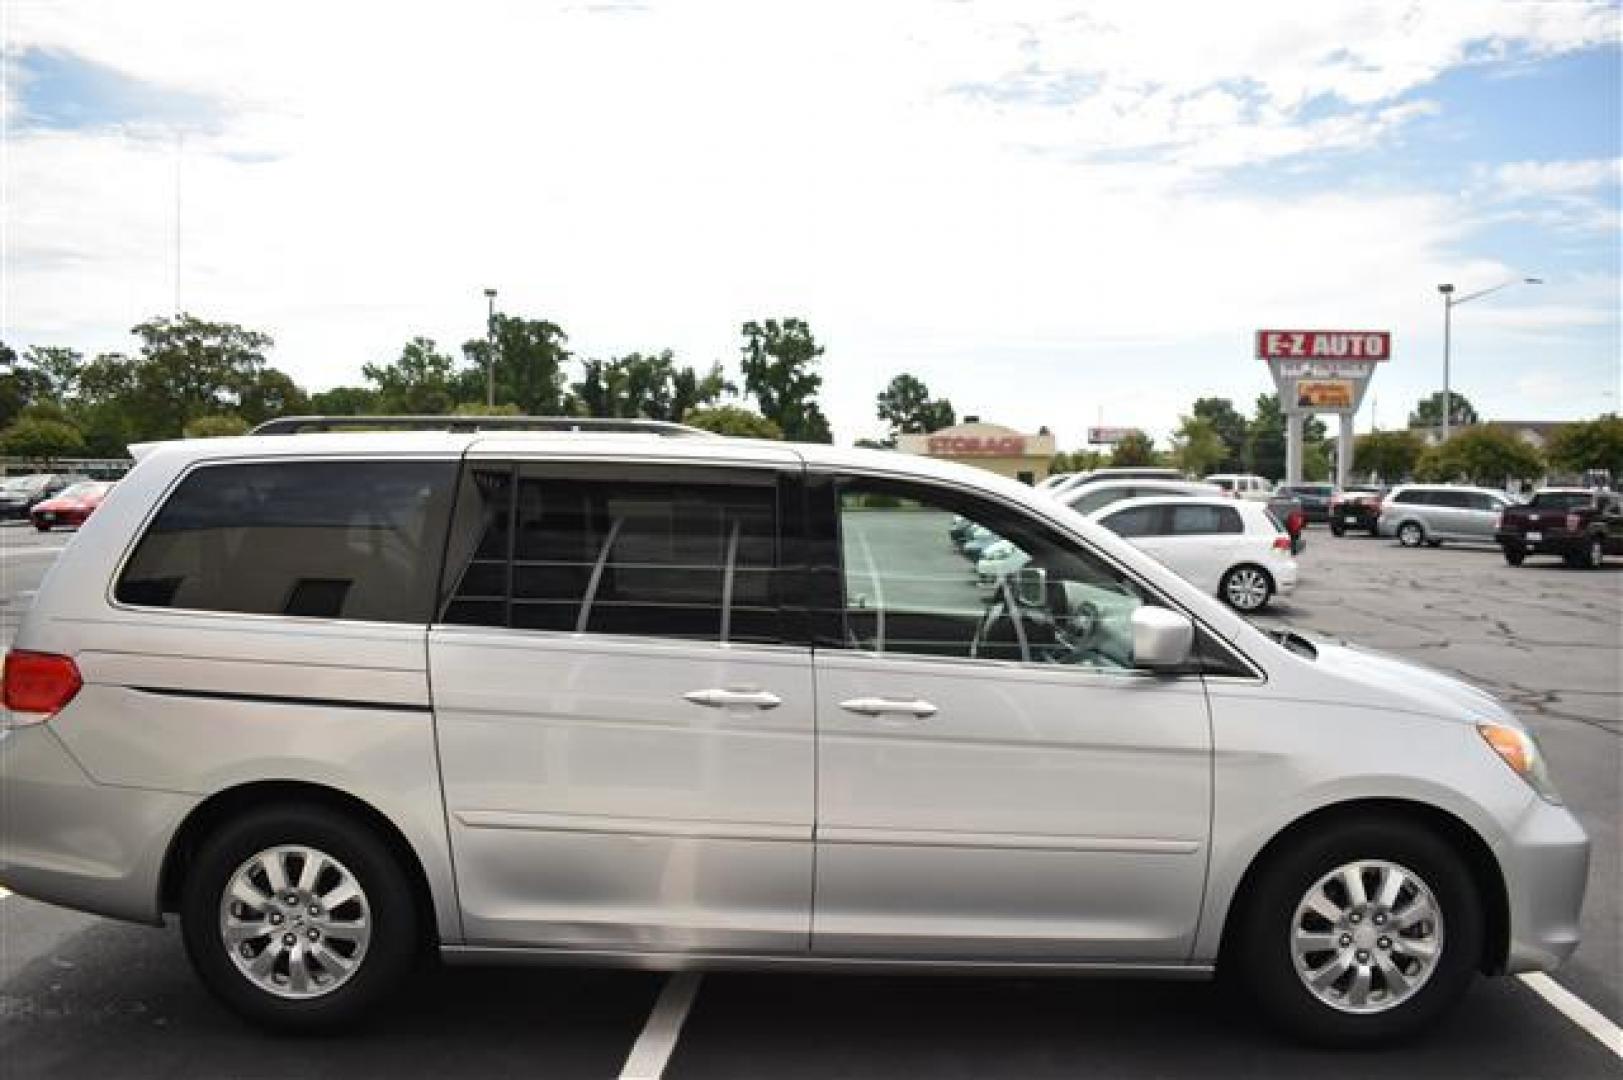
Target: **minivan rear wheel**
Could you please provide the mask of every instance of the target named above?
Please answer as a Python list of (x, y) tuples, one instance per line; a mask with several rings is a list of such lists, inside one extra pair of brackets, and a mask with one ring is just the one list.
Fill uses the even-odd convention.
[(182, 930), (188, 956), (203, 982), (225, 1004), (254, 1023), (283, 1030), (310, 1031), (331, 1029), (354, 1022), (401, 982), (417, 956), (421, 930), (411, 883), (388, 848), (368, 827), (326, 808), (309, 804), (263, 808), (226, 823), (207, 838), (192, 861), (181, 898)]
[(1341, 823), (1294, 845), (1266, 866), (1252, 888), (1236, 900), (1237, 933), (1225, 962), (1234, 964), (1272, 1022), (1297, 1038), (1320, 1045), (1370, 1045), (1410, 1035), (1433, 1023), (1461, 998), (1478, 967), (1483, 945), (1483, 910), (1471, 872), (1457, 853), (1436, 835), (1410, 823), (1376, 820)]
[(1407, 547), (1420, 547), (1426, 540), (1424, 528), (1417, 522), (1410, 521), (1402, 524), (1397, 531), (1397, 537), (1401, 545)]

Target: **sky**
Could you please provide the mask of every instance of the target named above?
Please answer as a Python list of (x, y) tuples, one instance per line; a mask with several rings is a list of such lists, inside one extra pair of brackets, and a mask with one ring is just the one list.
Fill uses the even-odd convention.
[(1516, 285), (1454, 310), (1453, 384), (1487, 419), (1573, 419), (1619, 409), (1623, 55), (1617, 2), (1311, 3), (705, 2), (227, 4), (10, 0), (0, 7), (1, 336), (9, 344), (129, 351), (134, 323), (179, 309), (271, 332), (272, 362), (312, 389), (359, 382), (362, 364), (391, 361), (409, 337), (426, 334), (451, 350), (483, 331), (487, 286), (504, 312), (559, 322), (580, 358), (672, 348), (683, 362), (736, 369), (741, 322), (802, 316), (826, 347), (822, 401), (841, 442), (882, 433), (873, 399), (895, 373), (912, 372), (964, 413), (1082, 445), (1088, 425), (1137, 426), (1163, 438), (1199, 395), (1230, 396), (1244, 409), (1273, 386), (1252, 345), (1257, 328), (1391, 330), (1394, 357), (1375, 377), (1357, 427), (1394, 427), (1442, 381), (1442, 281), (1468, 293), (1532, 275), (1543, 285)]

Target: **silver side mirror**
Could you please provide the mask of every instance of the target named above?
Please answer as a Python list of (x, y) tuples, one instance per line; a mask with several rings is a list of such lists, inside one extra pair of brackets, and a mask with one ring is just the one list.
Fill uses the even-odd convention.
[(1017, 572), (1014, 583), (1015, 596), (1018, 602), (1025, 607), (1042, 609), (1047, 607), (1047, 585), (1046, 572), (1043, 568), (1027, 566)]
[(1193, 646), (1194, 630), (1192, 620), (1184, 614), (1164, 608), (1149, 606), (1140, 606), (1133, 611), (1130, 619), (1133, 663), (1136, 667), (1150, 669), (1180, 667), (1188, 660)]

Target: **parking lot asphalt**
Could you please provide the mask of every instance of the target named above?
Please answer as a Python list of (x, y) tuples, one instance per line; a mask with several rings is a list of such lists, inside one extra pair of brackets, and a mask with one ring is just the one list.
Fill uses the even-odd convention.
[[(1286, 1045), (1256, 1023), (1242, 996), (1223, 984), (1075, 979), (895, 978), (717, 973), (704, 976), (663, 1071), (665, 1077), (1259, 1077), (1623, 1077), (1623, 1059), (1517, 979), (1479, 980), (1452, 1018), (1419, 1041), (1389, 1050), (1334, 1054)], [(10, 896), (0, 898), (0, 1076), (207, 1077), (620, 1076), (669, 980), (654, 974), (556, 969), (428, 969), (363, 1031), (321, 1039), (274, 1038), (245, 1026), (214, 1003), (190, 974), (176, 931), (124, 925)], [(1596, 842), (1582, 946), (1556, 980), (1614, 1022), (1619, 1021), (1623, 948), (1618, 935), (1620, 777), (1623, 765), (1623, 565), (1586, 573), (1548, 562), (1509, 569), (1492, 548), (1405, 549), (1367, 537), (1334, 538), (1316, 528), (1302, 557), (1303, 581), (1296, 594), (1261, 619), (1393, 651), (1459, 674), (1503, 696), (1535, 728), (1551, 760), (1556, 781)], [(67, 537), (0, 528), (0, 643), (8, 643), (21, 612)]]

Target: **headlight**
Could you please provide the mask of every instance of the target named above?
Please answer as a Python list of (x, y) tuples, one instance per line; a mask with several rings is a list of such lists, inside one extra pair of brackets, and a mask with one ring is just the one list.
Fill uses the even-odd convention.
[(1515, 727), (1485, 723), (1477, 725), (1477, 729), (1487, 743), (1502, 760), (1531, 786), (1540, 797), (1553, 804), (1561, 804), (1561, 799), (1550, 778), (1543, 754), (1531, 735)]

